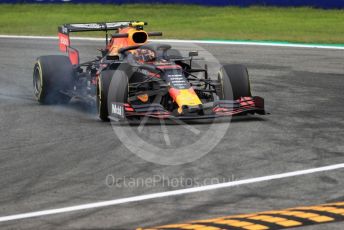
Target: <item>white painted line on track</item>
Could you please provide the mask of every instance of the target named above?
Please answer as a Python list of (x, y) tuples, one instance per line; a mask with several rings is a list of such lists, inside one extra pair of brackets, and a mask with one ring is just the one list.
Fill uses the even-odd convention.
[(301, 48), (312, 48), (327, 49), (331, 49), (344, 50), (344, 46), (327, 45), (309, 44), (302, 44), (288, 43), (268, 42), (259, 42), (239, 41), (221, 41), (193, 40), (181, 40), (167, 39), (164, 39), (160, 40), (150, 40), (153, 41), (161, 42), (174, 43), (188, 43), (207, 44), (228, 45), (238, 45), (261, 46), (280, 47)]
[[(239, 41), (225, 41), (191, 40), (187, 40), (167, 39), (153, 39), (152, 41), (158, 42), (177, 43), (190, 43), (205, 44), (228, 45), (235, 45), (258, 46), (280, 47), (301, 48), (310, 48), (327, 49), (344, 50), (344, 46), (337, 45), (307, 44), (288, 43), (270, 42), (261, 42)], [(36, 36), (16, 35), (0, 35), (0, 38), (31, 39), (46, 39), (57, 40), (59, 37), (49, 36)], [(71, 40), (90, 41), (104, 41), (104, 38), (82, 37), (72, 37), (71, 35)]]
[(0, 222), (4, 222), (14, 220), (37, 217), (56, 214), (79, 211), (91, 209), (111, 206), (141, 201), (173, 196), (189, 194), (199, 192), (207, 191), (224, 188), (227, 188), (235, 186), (244, 185), (262, 182), (293, 177), (312, 174), (322, 172), (336, 170), (344, 168), (344, 163), (340, 163), (342, 164), (338, 164), (315, 168), (284, 173), (271, 175), (266, 176), (223, 183), (178, 190), (143, 195), (119, 199), (112, 200), (79, 205), (61, 208), (45, 210), (5, 216), (0, 217)]

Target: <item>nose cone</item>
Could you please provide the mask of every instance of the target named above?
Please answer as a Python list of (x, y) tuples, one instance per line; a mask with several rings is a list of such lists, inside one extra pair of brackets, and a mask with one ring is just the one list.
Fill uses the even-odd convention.
[(178, 111), (180, 114), (185, 112), (186, 111), (190, 112), (189, 109), (190, 107), (193, 111), (194, 110), (193, 108), (197, 109), (196, 113), (200, 107), (199, 107), (202, 103), (201, 101), (193, 89), (193, 88), (179, 90), (174, 88), (170, 88), (169, 91), (170, 95), (179, 107)]

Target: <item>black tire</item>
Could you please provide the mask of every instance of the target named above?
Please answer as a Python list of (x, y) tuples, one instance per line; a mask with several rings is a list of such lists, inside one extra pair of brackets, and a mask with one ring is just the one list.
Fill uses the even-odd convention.
[(98, 114), (99, 118), (103, 121), (109, 121), (108, 115), (110, 115), (109, 110), (111, 107), (111, 103), (115, 102), (122, 103), (126, 103), (128, 98), (128, 77), (124, 70), (106, 70), (101, 73), (98, 81), (97, 94), (97, 104)]
[(68, 57), (60, 55), (53, 55), (49, 56), (42, 56), (38, 58), (34, 66), (33, 75), (33, 79), (34, 95), (37, 101), (42, 104), (65, 104), (70, 101), (70, 97), (65, 94), (61, 93), (61, 91), (67, 91), (73, 89), (74, 76), (74, 72), (73, 67)]
[(221, 88), (218, 96), (223, 100), (236, 100), (240, 98), (241, 97), (251, 97), (250, 83), (249, 78), (248, 72), (246, 67), (242, 65), (238, 64), (231, 64), (229, 65), (224, 65), (220, 70), (218, 76), (220, 82), (222, 87)]

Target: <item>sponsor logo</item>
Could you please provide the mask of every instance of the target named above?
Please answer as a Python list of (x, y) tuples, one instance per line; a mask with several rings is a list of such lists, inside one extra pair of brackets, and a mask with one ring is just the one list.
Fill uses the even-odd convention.
[(127, 22), (117, 22), (115, 23), (106, 23), (106, 26), (109, 28), (114, 28), (123, 26), (127, 26), (131, 23)]
[(94, 29), (101, 29), (102, 27), (102, 25), (98, 24), (72, 24), (70, 25), (77, 28), (81, 28)]
[(69, 42), (68, 38), (67, 38), (64, 36), (60, 36), (60, 38), (59, 36), (60, 44), (67, 46), (69, 46)]
[(118, 28), (124, 26), (128, 26), (129, 24), (129, 22), (117, 22), (115, 23), (110, 23), (98, 24), (94, 23), (88, 24), (71, 24), (72, 27), (76, 28), (93, 29), (102, 29), (109, 28), (107, 29)]
[(112, 104), (112, 114), (117, 116), (118, 117), (124, 118), (124, 107), (122, 105), (118, 104)]

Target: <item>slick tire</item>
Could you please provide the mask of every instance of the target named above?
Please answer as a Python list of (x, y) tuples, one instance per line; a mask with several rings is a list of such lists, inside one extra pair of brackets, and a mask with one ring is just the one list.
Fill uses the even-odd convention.
[(237, 64), (231, 64), (229, 65), (224, 65), (220, 70), (218, 74), (218, 79), (220, 83), (220, 89), (218, 93), (219, 98), (223, 100), (236, 100), (242, 97), (251, 97), (250, 83), (247, 69), (245, 66)]
[(37, 101), (42, 104), (65, 104), (69, 102), (71, 98), (67, 95), (62, 93), (72, 89), (74, 80), (74, 72), (73, 67), (68, 57), (60, 55), (53, 55), (49, 56), (42, 56), (38, 58), (34, 66), (33, 75), (33, 79), (34, 95)]
[(115, 102), (120, 103), (126, 103), (128, 98), (128, 77), (124, 70), (106, 70), (101, 73), (98, 81), (97, 104), (98, 114), (99, 118), (103, 121), (109, 121), (109, 117), (111, 109), (111, 103)]

